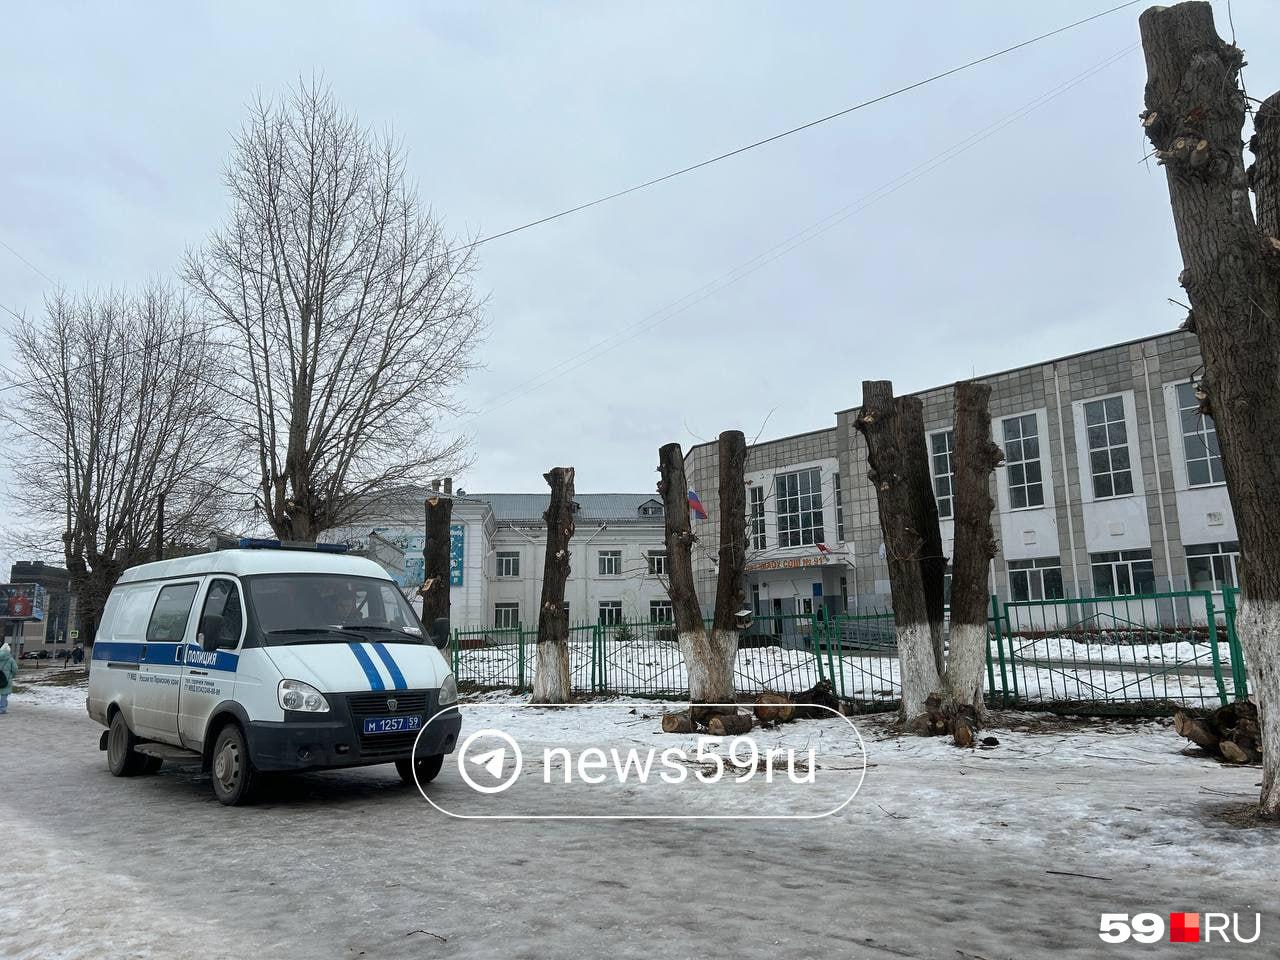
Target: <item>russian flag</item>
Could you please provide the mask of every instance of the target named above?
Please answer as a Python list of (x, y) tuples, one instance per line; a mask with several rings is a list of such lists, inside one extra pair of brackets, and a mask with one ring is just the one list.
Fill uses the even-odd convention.
[(825, 555), (832, 553), (831, 549), (823, 542), (818, 542), (816, 546), (820, 553)]
[(696, 518), (704, 520), (708, 519), (708, 515), (703, 506), (696, 492), (692, 490), (688, 490), (688, 503), (689, 507), (693, 512)]

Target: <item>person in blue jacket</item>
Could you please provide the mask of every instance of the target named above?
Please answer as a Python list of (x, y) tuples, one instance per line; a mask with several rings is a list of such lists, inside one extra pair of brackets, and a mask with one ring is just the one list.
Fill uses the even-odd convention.
[(0, 646), (0, 714), (7, 713), (8, 699), (13, 689), (13, 680), (18, 670), (18, 665), (12, 654), (10, 644), (6, 640)]

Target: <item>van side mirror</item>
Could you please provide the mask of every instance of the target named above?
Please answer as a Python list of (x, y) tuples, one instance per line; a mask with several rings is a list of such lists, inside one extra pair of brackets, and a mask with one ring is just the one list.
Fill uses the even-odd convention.
[(218, 649), (222, 634), (224, 618), (216, 614), (207, 614), (202, 618), (200, 628), (200, 645), (202, 650), (206, 652), (213, 652)]
[(438, 618), (433, 621), (431, 629), (431, 637), (438, 649), (445, 649), (449, 646), (450, 640), (450, 624), (448, 618)]

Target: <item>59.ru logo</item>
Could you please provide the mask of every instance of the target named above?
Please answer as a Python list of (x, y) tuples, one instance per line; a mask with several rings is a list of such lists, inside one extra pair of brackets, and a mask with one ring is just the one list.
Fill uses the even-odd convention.
[[(1252, 936), (1241, 935), (1240, 914), (1176, 912), (1168, 915), (1168, 942), (1180, 943), (1212, 942), (1217, 938), (1226, 943), (1254, 943), (1260, 937), (1260, 914), (1254, 914)], [(1100, 939), (1107, 943), (1117, 944), (1132, 940), (1137, 943), (1155, 943), (1165, 939), (1166, 925), (1163, 915), (1152, 913), (1102, 913), (1100, 919)]]

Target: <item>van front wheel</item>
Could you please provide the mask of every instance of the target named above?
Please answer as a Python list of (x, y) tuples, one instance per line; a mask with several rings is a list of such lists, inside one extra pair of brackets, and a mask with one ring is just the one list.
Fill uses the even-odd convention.
[(131, 777), (143, 772), (147, 758), (135, 751), (137, 740), (129, 729), (121, 711), (116, 711), (110, 723), (107, 744), (107, 757), (109, 770), (112, 775), (118, 777)]
[(244, 736), (237, 724), (229, 723), (218, 734), (213, 751), (211, 767), (213, 789), (216, 797), (222, 804), (232, 806), (245, 804), (251, 801), (256, 784), (257, 774), (252, 765)]
[[(437, 755), (424, 757), (416, 761), (417, 782), (423, 784), (433, 781), (439, 774), (443, 765), (444, 755)], [(395, 761), (396, 770), (405, 784), (411, 785), (415, 784), (414, 771), (415, 761), (407, 758)]]

